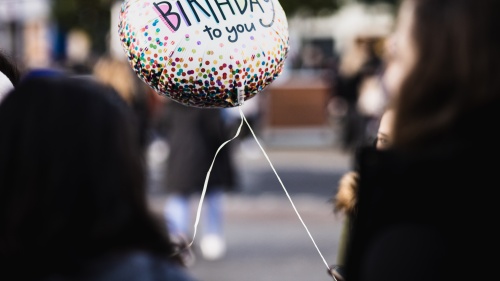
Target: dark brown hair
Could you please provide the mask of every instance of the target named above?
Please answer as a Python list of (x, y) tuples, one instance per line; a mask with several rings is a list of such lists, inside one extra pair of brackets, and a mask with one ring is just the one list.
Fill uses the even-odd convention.
[(394, 134), (394, 145), (403, 148), (425, 147), (428, 142), (437, 140), (452, 127), (458, 116), (496, 99), (500, 94), (500, 36), (498, 36), (500, 0), (409, 0), (414, 9), (411, 35), (416, 53), (416, 63), (402, 84), (400, 92), (395, 101), (397, 107)]
[[(134, 124), (133, 114), (127, 105), (114, 90), (87, 78), (74, 78), (60, 75), (25, 78), (12, 93), (0, 105), (0, 230), (0, 261), (5, 272), (16, 272), (19, 280), (28, 280), (45, 277), (53, 273), (70, 274), (94, 259), (110, 254), (132, 251), (145, 251), (181, 264), (180, 256), (170, 256), (177, 250), (168, 238), (166, 227), (151, 214), (146, 201), (145, 178), (145, 168)], [(30, 268), (28, 270), (15, 271), (20, 268)]]

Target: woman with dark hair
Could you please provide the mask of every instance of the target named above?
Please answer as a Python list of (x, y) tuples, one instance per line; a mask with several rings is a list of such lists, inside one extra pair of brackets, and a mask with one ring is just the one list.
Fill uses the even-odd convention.
[(356, 209), (347, 251), (345, 276), (347, 281), (372, 280), (420, 280), (457, 280), (461, 279), (484, 280), (493, 279), (498, 274), (494, 256), (498, 253), (498, 229), (494, 224), (500, 211), (494, 193), (497, 168), (494, 164), (500, 157), (495, 129), (500, 116), (500, 39), (498, 35), (500, 0), (405, 0), (401, 7), (396, 35), (396, 52), (390, 67), (401, 72), (401, 80), (393, 86), (395, 112), (392, 144), (388, 151), (365, 147), (356, 159), (359, 166), (359, 188)]
[(170, 241), (162, 223), (154, 218), (148, 209), (145, 191), (145, 173), (143, 160), (135, 129), (133, 115), (128, 106), (113, 89), (86, 78), (67, 77), (63, 75), (48, 75), (24, 79), (5, 99), (0, 106), (0, 265), (5, 280), (179, 280), (184, 281), (193, 280), (185, 272), (175, 244)]

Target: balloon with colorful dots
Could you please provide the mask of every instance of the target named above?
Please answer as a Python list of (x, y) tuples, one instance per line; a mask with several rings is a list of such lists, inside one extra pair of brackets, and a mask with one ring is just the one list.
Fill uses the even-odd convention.
[(119, 35), (130, 64), (139, 77), (158, 93), (187, 106), (198, 107), (234, 107), (253, 97), (274, 81), (282, 71), (289, 48), (288, 25), (285, 13), (278, 0), (169, 0), (165, 1), (143, 0), (125, 0), (122, 5), (120, 14)]

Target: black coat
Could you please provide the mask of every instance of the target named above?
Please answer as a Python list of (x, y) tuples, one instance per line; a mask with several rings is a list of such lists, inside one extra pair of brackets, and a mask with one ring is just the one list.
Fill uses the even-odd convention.
[(498, 254), (499, 234), (497, 223), (500, 212), (500, 206), (497, 195), (500, 151), (496, 132), (500, 118), (500, 103), (496, 102), (478, 110), (464, 115), (449, 132), (445, 133), (423, 151), (404, 153), (396, 151), (378, 151), (373, 148), (364, 148), (358, 155), (360, 178), (357, 212), (352, 225), (352, 232), (346, 260), (346, 281), (382, 280), (386, 281), (476, 280), (486, 280), (498, 277), (497, 267), (494, 263)]
[[(229, 128), (225, 125), (222, 115), (221, 109), (213, 108), (201, 108), (189, 107), (170, 100), (166, 105), (164, 119), (165, 133), (170, 150), (166, 165), (165, 178), (165, 187), (167, 192), (174, 193), (190, 194), (202, 191), (206, 176), (218, 148), (226, 141), (234, 137), (229, 132)], [(232, 141), (220, 149), (210, 175), (207, 192), (211, 191), (210, 186), (220, 186), (225, 191), (234, 191), (236, 187), (236, 173), (232, 151)]]
[[(197, 281), (185, 268), (154, 256), (144, 252), (133, 252), (117, 255), (104, 257), (97, 259), (76, 273), (69, 276), (58, 274), (42, 280), (45, 281)], [(14, 277), (7, 280), (19, 280)]]

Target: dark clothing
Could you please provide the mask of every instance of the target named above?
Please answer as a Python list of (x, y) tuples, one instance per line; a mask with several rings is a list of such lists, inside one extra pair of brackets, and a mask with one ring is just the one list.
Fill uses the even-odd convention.
[[(224, 142), (232, 138), (222, 118), (221, 108), (201, 108), (189, 107), (171, 100), (166, 106), (164, 118), (166, 137), (170, 150), (166, 165), (165, 184), (167, 193), (178, 193), (186, 195), (202, 191), (208, 171), (218, 149)], [(218, 186), (227, 191), (232, 191), (236, 188), (235, 177), (235, 170), (231, 153), (232, 146), (229, 142), (218, 153), (210, 175), (207, 192), (211, 191), (210, 186)]]
[(185, 269), (179, 266), (158, 258), (146, 253), (138, 252), (124, 255), (118, 255), (104, 258), (98, 260), (82, 271), (76, 276), (66, 276), (56, 275), (44, 280), (45, 281), (135, 281), (197, 281), (191, 277)]
[(134, 98), (132, 99), (131, 106), (137, 120), (138, 126), (139, 144), (141, 148), (143, 153), (145, 153), (152, 138), (152, 125), (151, 114), (148, 102), (146, 96), (149, 93), (138, 92)]
[(394, 150), (378, 151), (372, 147), (365, 147), (358, 155), (360, 178), (357, 212), (353, 222), (352, 234), (348, 248), (346, 266), (346, 281), (382, 280), (387, 281), (458, 280), (486, 280), (497, 275), (497, 265), (492, 265), (498, 252), (499, 233), (496, 224), (500, 210), (497, 198), (493, 193), (498, 186), (497, 178), (498, 168), (497, 162), (500, 157), (500, 147), (495, 136), (496, 125), (500, 117), (500, 101), (466, 114), (447, 131), (435, 138), (423, 151), (403, 152)]

